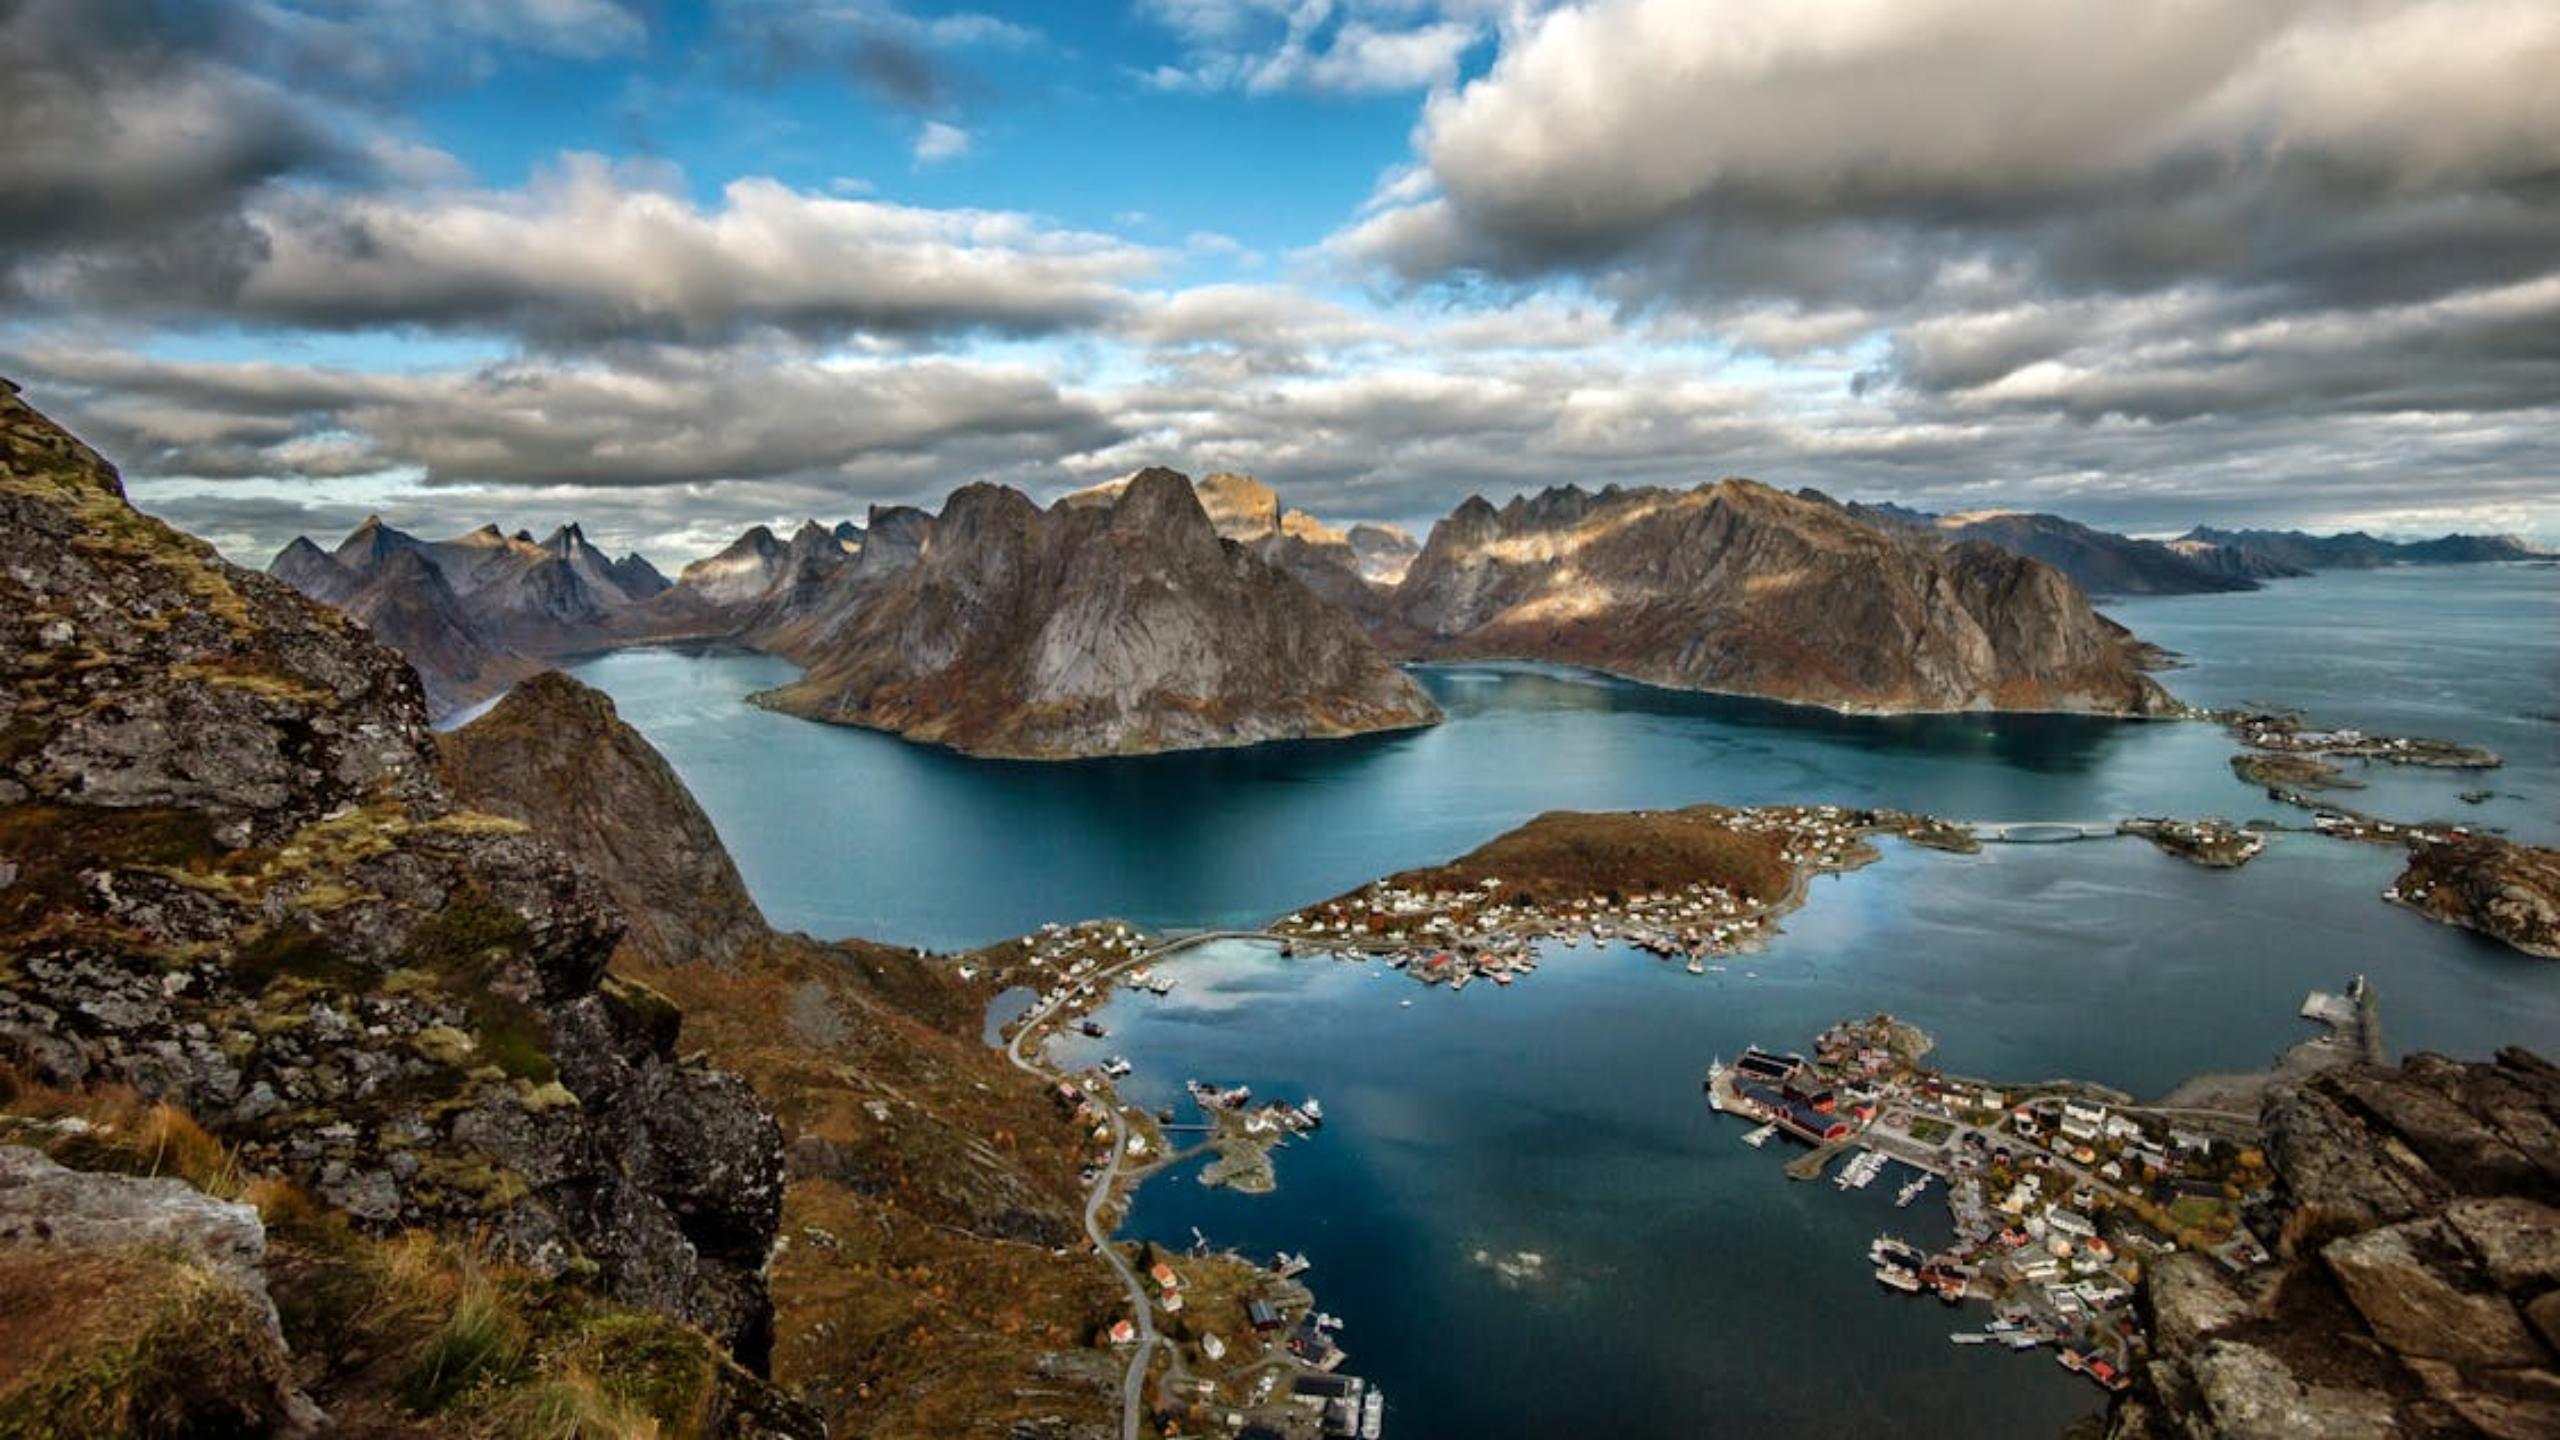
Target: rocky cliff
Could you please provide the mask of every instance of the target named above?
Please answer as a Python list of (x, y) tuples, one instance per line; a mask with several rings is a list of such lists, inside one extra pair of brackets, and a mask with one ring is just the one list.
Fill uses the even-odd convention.
[(676, 1060), (666, 1005), (603, 973), (625, 924), (603, 889), (520, 823), (457, 803), (441, 781), (422, 694), (411, 670), (350, 620), (130, 509), (112, 467), (6, 390), (0, 390), (0, 1061), (30, 1082), (69, 1088), (123, 1084), (202, 1120), (246, 1172), (280, 1177), (362, 1226), (470, 1232), (527, 1273), (695, 1323), (760, 1365), (771, 1334), (765, 1277), (783, 1197), (781, 1133), (742, 1081)]
[(682, 1003), (682, 1043), (747, 1076), (781, 1118), (789, 1155), (783, 1226), (791, 1242), (769, 1270), (776, 1309), (773, 1377), (850, 1433), (883, 1438), (998, 1432), (1029, 1421), (1057, 1440), (1116, 1432), (1117, 1372), (1106, 1357), (1078, 1346), (1115, 1293), (1091, 1257), (1062, 1248), (1079, 1238), (1081, 1129), (1041, 1086), (980, 1041), (979, 1024), (997, 984), (995, 963), (957, 965), (854, 940), (830, 945), (765, 930), (708, 821), (659, 756), (616, 715), (609, 700), (562, 675), (545, 675), (520, 687), (486, 716), (442, 738), (448, 779), (458, 794), (489, 811), (519, 816), (593, 875), (633, 920), (615, 973)]
[(976, 484), (953, 494), (911, 565), (868, 581), (857, 603), (772, 645), (807, 668), (804, 680), (761, 697), (764, 704), (809, 718), (880, 728), (980, 755), (1050, 759), (1345, 735), (1432, 723), (1437, 710), (1343, 615), (1242, 545), (1221, 539), (1185, 477), (1151, 469), (1102, 501), (1063, 503), (1046, 512), (1011, 489)]
[(1392, 648), (1420, 656), (1533, 658), (1580, 664), (1654, 683), (1867, 711), (2045, 710), (2144, 715), (2169, 712), (2175, 703), (2141, 671), (2138, 644), (2091, 610), (2085, 596), (2055, 569), (1978, 542), (1943, 548), (1912, 542), (1823, 500), (1788, 495), (1749, 481), (1731, 480), (1687, 491), (1555, 488), (1498, 509), (1474, 497), (1436, 527), (1392, 599), (1392, 620), (1380, 629)]
[(526, 823), (600, 881), (626, 924), (623, 941), (642, 960), (657, 964), (733, 961), (767, 934), (764, 921), (717, 832), (662, 756), (618, 717), (609, 698), (556, 671), (521, 683), (486, 714), (438, 739), (444, 778), (452, 791), (479, 809)]
[(2277, 1265), (2235, 1278), (2197, 1255), (2174, 1255), (2151, 1268), (2143, 1289), (2155, 1351), (2135, 1390), (2110, 1419), (2111, 1440), (2324, 1437), (2546, 1437), (2560, 1433), (2560, 1092), (2560, 1071), (2535, 1055), (2508, 1049), (2486, 1065), (2417, 1054), (2396, 1070), (2352, 1069), (2272, 1091), (2261, 1112), (2266, 1152), (2281, 1181), (2251, 1228), (2283, 1236)]
[(2467, 834), (2412, 847), (2407, 865), (2386, 896), (2437, 921), (2470, 929), (2542, 959), (2560, 959), (2560, 851), (2524, 845), (2493, 835)]

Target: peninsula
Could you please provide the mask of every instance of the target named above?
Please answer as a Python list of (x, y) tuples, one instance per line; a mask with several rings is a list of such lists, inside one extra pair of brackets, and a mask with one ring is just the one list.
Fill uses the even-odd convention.
[(1379, 631), (1391, 648), (1419, 658), (1527, 658), (1574, 664), (1670, 687), (1744, 694), (1859, 712), (2022, 710), (2153, 716), (2176, 713), (2176, 703), (2143, 671), (2149, 657), (2128, 632), (2097, 615), (2079, 589), (2052, 567), (1979, 541), (1951, 545), (1872, 523), (1839, 505), (1741, 479), (1684, 490), (1556, 487), (1499, 508), (1473, 497), (1436, 526), (1393, 596), (1392, 617)]

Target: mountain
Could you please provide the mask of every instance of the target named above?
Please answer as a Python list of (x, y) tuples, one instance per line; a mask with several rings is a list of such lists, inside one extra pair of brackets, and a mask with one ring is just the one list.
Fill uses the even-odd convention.
[(1917, 543), (1822, 499), (1788, 495), (1752, 481), (1730, 480), (1685, 491), (1553, 488), (1498, 509), (1474, 496), (1436, 526), (1392, 599), (1392, 618), (1379, 630), (1391, 649), (1422, 657), (1513, 657), (1581, 664), (1654, 684), (1755, 695), (1854, 711), (2057, 710), (2143, 715), (2170, 713), (2176, 703), (2141, 671), (2138, 642), (2091, 610), (2085, 596), (2055, 569), (1979, 542)]
[(784, 547), (769, 527), (757, 524), (716, 554), (683, 567), (677, 585), (696, 599), (709, 606), (728, 607), (760, 600), (771, 588), (778, 573)]
[(338, 604), (364, 586), (363, 578), (305, 537), (297, 537), (275, 556), (267, 571), (305, 594), (324, 603)]
[(1163, 469), (1141, 472), (1108, 496), (1071, 498), (1046, 511), (1012, 489), (977, 483), (952, 495), (912, 564), (866, 580), (858, 604), (774, 639), (772, 648), (807, 667), (802, 681), (759, 697), (760, 703), (809, 718), (869, 726), (981, 755), (1034, 758), (1142, 752), (1345, 735), (1434, 723), (1438, 711), (1340, 612), (1242, 544), (1220, 538), (1186, 477)]
[(554, 658), (630, 638), (634, 617), (672, 588), (647, 559), (633, 552), (615, 560), (593, 545), (574, 522), (537, 541), (525, 532), (510, 536), (491, 525), (442, 541), (426, 541), (393, 528), (378, 516), (370, 516), (330, 552), (299, 536), (271, 561), (268, 572), (315, 599), (344, 608), (368, 624), (420, 671), (432, 715), (440, 718), (500, 692)]
[(1391, 587), (1400, 582), (1420, 552), (1420, 545), (1411, 534), (1398, 527), (1373, 524), (1355, 524), (1349, 528), (1345, 538), (1353, 552), (1356, 566), (1362, 578), (1379, 585)]
[(2164, 542), (2166, 546), (2209, 575), (2253, 582), (2299, 577), (2309, 572), (2263, 552), (2186, 536)]
[[(1079, 1241), (1090, 1123), (980, 1039), (1001, 972), (855, 941), (825, 944), (765, 927), (707, 817), (607, 699), (556, 673), (531, 680), (468, 728), (433, 736), (414, 674), (362, 626), (128, 508), (112, 468), (0, 388), (0, 1094), (0, 1310), (20, 1340), (0, 1349), (0, 1421), (34, 1414), (51, 1434), (654, 1434), (682, 1440), (1016, 1434), (1076, 1440), (1118, 1433), (1121, 1365), (1089, 1339), (1120, 1293)], [(380, 535), (359, 549), (421, 588), (443, 583), (427, 548)]]
[(629, 599), (636, 601), (645, 601), (670, 588), (671, 582), (637, 551), (626, 554), (608, 566), (608, 576)]
[(2253, 1232), (2277, 1240), (2277, 1264), (2235, 1276), (2193, 1253), (2174, 1254), (2147, 1266), (2142, 1297), (2152, 1339), (2151, 1360), (2109, 1418), (2110, 1440), (2169, 1440), (2173, 1437), (2485, 1436), (2517, 1440), (2560, 1432), (2560, 1069), (2532, 1053), (2510, 1048), (2485, 1065), (2415, 1054), (2396, 1070), (2362, 1066), (2272, 1091), (2260, 1109), (2265, 1152), (2282, 1185), (2248, 1214)]
[[(0, 387), (0, 860), (0, 1101), (39, 1086), (52, 1103), (114, 1107), (127, 1086), (163, 1141), (129, 1164), (249, 1189), (262, 1208), (233, 1207), (267, 1256), (276, 1305), (251, 1319), (311, 1362), (292, 1371), (320, 1403), (383, 1415), (402, 1374), (424, 1376), (401, 1403), (450, 1434), (474, 1428), (480, 1404), (533, 1403), (522, 1387), (600, 1350), (627, 1367), (596, 1392), (689, 1432), (818, 1434), (747, 1370), (764, 1367), (772, 1334), (766, 1272), (779, 1233), (785, 1156), (777, 1124), (738, 1077), (677, 1058), (673, 1007), (604, 973), (626, 922), (597, 882), (522, 824), (463, 805), (444, 784), (419, 682), (399, 657), (346, 617), (131, 509), (112, 466)], [(439, 1380), (429, 1346), (468, 1307), (502, 1331), (502, 1362)], [(212, 1354), (242, 1332), (180, 1328), (173, 1374), (210, 1375), (183, 1355)], [(1, 1314), (38, 1299), (78, 1321), (86, 1292), (13, 1288)], [(424, 561), (379, 529), (355, 549), (378, 568)], [(54, 1158), (114, 1157), (118, 1130)], [(237, 1420), (169, 1423), (165, 1433), (235, 1433)], [(30, 1354), (15, 1344), (0, 1365), (14, 1385)], [(56, 1272), (116, 1262), (62, 1251)], [(466, 1282), (503, 1260), (504, 1287)], [(398, 1264), (411, 1288), (384, 1310)]]
[(431, 716), (442, 717), (477, 703), (546, 668), (545, 663), (518, 653), (489, 636), (471, 616), (422, 547), (396, 551), (349, 593), (337, 597), (305, 590), (365, 624), (375, 637), (393, 648), (418, 671)]
[[(1213, 472), (1191, 485), (1218, 536), (1238, 543), (1297, 578), (1320, 597), (1343, 609), (1365, 627), (1374, 626), (1384, 615), (1384, 598), (1347, 533), (1304, 511), (1284, 507), (1275, 490), (1252, 477), (1232, 472)], [(1135, 477), (1125, 477), (1064, 496), (1060, 504), (1071, 506), (1105, 506), (1121, 495)], [(1390, 552), (1400, 532), (1371, 526), (1373, 545)]]
[[(1855, 516), (1887, 528), (1945, 543), (1980, 541), (2054, 566), (2090, 595), (2111, 596), (2190, 594), (2254, 590), (2264, 580), (2303, 573), (2219, 546), (2195, 541), (2164, 542), (2127, 537), (2046, 513), (1988, 510), (1941, 516), (1893, 504), (1852, 503), (1846, 507)], [(1808, 498), (1828, 500), (1817, 492), (1798, 492)]]
[(2451, 534), (2425, 541), (2391, 543), (2358, 531), (2318, 538), (2301, 531), (2248, 529), (2234, 531), (2198, 526), (2181, 540), (2229, 547), (2269, 562), (2302, 571), (2381, 568), (2385, 566), (2483, 563), (2554, 558), (2550, 552), (2539, 550), (2518, 537)]
[(439, 737), (441, 773), (451, 790), (487, 810), (533, 826), (600, 879), (627, 923), (623, 941), (644, 960), (662, 965), (697, 959), (729, 963), (764, 936), (767, 928), (719, 836), (663, 758), (616, 715), (611, 699), (555, 671), (529, 678), (472, 723)]
[(2108, 596), (2164, 595), (2254, 590), (2260, 586), (2257, 577), (2239, 572), (2245, 566), (2187, 551), (2159, 541), (2136, 539), (2086, 526), (2054, 515), (2023, 512), (1973, 512), (1937, 518), (1934, 528), (1954, 542), (1979, 541), (2054, 566), (2088, 594)]
[(1110, 1354), (1084, 1345), (1094, 1315), (1112, 1313), (1118, 1296), (1102, 1267), (1078, 1246), (1088, 1132), (1039, 1079), (1015, 1069), (980, 1036), (1001, 963), (1020, 963), (1018, 941), (975, 967), (857, 940), (823, 943), (766, 929), (709, 820), (656, 751), (619, 718), (610, 699), (556, 672), (525, 683), (484, 716), (439, 738), (446, 782), (469, 803), (519, 820), (593, 876), (630, 921), (613, 970), (669, 1020), (680, 1006), (683, 1045), (748, 1078), (781, 1119), (790, 1166), (783, 1202), (783, 1227), (795, 1240), (767, 1269), (774, 1302), (773, 1378), (845, 1434), (885, 1438), (1004, 1433), (1085, 1440), (1118, 1434), (1119, 1370)]

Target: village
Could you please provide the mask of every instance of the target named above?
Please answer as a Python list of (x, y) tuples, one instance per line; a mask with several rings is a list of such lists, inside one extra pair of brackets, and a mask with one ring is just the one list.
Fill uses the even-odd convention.
[[(2173, 1249), (2197, 1250), (2236, 1272), (2268, 1261), (2268, 1251), (2242, 1220), (2243, 1206), (2273, 1180), (2250, 1116), (2241, 1112), (2139, 1105), (2099, 1087), (2060, 1081), (2019, 1088), (1953, 1076), (1920, 1064), (1931, 1043), (1913, 1027), (1880, 1015), (1834, 1025), (1817, 1037), (1812, 1056), (1751, 1049), (1730, 1064), (1718, 1060), (1705, 1081), (1710, 1104), (1756, 1125), (1742, 1140), (1756, 1148), (1782, 1136), (1812, 1148), (1785, 1167), (1793, 1179), (1831, 1178), (1842, 1190), (1857, 1190), (1897, 1173), (1899, 1207), (1940, 1189), (1954, 1238), (1934, 1248), (1879, 1234), (1865, 1256), (1879, 1284), (1895, 1292), (1990, 1305), (1994, 1318), (1950, 1334), (1952, 1343), (2050, 1351), (2060, 1364), (2112, 1392), (2128, 1387), (2148, 1342), (2131, 1302), (2146, 1262)], [(2370, 995), (2360, 978), (2345, 1001), (2314, 994), (2303, 1013), (2343, 1031), (2371, 1023)]]
[[(1472, 856), (1436, 871), (1386, 877), (1349, 894), (1285, 917), (1270, 927), (1289, 955), (1306, 952), (1378, 957), (1422, 984), (1461, 990), (1480, 979), (1505, 987), (1539, 968), (1542, 946), (1623, 943), (1665, 960), (1681, 960), (1689, 974), (1726, 973), (1729, 959), (1759, 951), (1777, 932), (1777, 919), (1800, 902), (1812, 875), (1854, 870), (1879, 858), (1868, 838), (1889, 834), (1929, 847), (1969, 853), (1979, 844), (1962, 826), (1900, 812), (1817, 805), (1718, 810), (1710, 820), (1764, 865), (1701, 866), (1656, 887), (1621, 886), (1612, 879), (1560, 889), (1551, 856), (1534, 865), (1510, 856), (1471, 866)], [(1419, 883), (1419, 876), (1473, 869), (1485, 872), (1467, 883)], [(1627, 823), (1662, 822), (1693, 816), (1695, 812), (1637, 812)], [(1558, 817), (1542, 817), (1516, 834), (1529, 835)]]

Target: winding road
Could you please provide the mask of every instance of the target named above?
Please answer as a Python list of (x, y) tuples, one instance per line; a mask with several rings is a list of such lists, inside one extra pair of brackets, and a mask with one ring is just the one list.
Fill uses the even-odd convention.
[[(1088, 1238), (1119, 1279), (1131, 1306), (1137, 1338), (1123, 1385), (1123, 1440), (1139, 1440), (1145, 1413), (1143, 1391), (1155, 1349), (1164, 1344), (1170, 1353), (1169, 1383), (1187, 1379), (1180, 1354), (1156, 1329), (1152, 1300), (1139, 1275), (1112, 1243), (1104, 1219), (1126, 1163), (1129, 1128), (1118, 1104), (1105, 1107), (1112, 1134), (1112, 1154), (1096, 1176), (1084, 1208), (1083, 1221)], [(1258, 932), (1214, 931), (1189, 935), (1105, 966), (1063, 987), (1024, 1014), (1006, 1048), (1007, 1059), (1017, 1068), (1053, 1083), (1065, 1077), (1026, 1055), (1025, 1045), (1044, 1032), (1044, 1027), (1080, 995), (1095, 994), (1123, 972), (1216, 939), (1281, 939)]]

